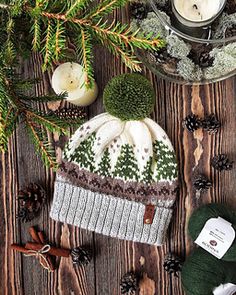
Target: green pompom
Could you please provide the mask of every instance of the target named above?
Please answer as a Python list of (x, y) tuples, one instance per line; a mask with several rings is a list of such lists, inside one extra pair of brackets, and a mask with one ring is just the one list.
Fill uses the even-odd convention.
[(106, 111), (112, 115), (117, 117), (124, 121), (131, 120), (138, 120), (143, 119), (151, 113), (153, 109), (155, 99), (155, 95), (154, 90), (150, 82), (146, 78), (141, 75), (137, 74), (123, 74), (112, 79), (107, 85), (104, 91), (103, 99)]
[[(216, 218), (220, 217), (231, 223), (235, 231), (236, 231), (236, 213), (230, 208), (222, 204), (209, 204), (204, 206), (203, 206), (198, 209), (194, 212), (190, 218), (188, 228), (189, 233), (192, 239), (195, 240), (198, 236), (203, 228), (206, 222), (211, 218)], [(236, 238), (230, 248), (223, 257), (222, 260), (227, 261), (235, 261), (236, 263)]]
[(183, 266), (181, 275), (182, 283), (187, 295), (212, 295), (214, 289), (222, 284), (233, 283), (231, 284), (236, 284), (236, 263), (223, 261), (216, 258), (200, 248), (199, 248), (189, 256)]

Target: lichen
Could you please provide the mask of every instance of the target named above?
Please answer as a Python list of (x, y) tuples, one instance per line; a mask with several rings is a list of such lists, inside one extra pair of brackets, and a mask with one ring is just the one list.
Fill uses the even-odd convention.
[(208, 68), (204, 71), (204, 75), (206, 79), (213, 79), (219, 77), (228, 73), (236, 69), (236, 42), (227, 45), (220, 48), (215, 48), (211, 51), (210, 55), (215, 58), (214, 59), (213, 66)]
[[(139, 27), (144, 34), (148, 34), (152, 33), (154, 36), (159, 35), (161, 39), (162, 38), (166, 38), (168, 34), (168, 30), (165, 27), (161, 22), (154, 12), (149, 12), (144, 20), (139, 21), (137, 20), (133, 20), (132, 23), (132, 29), (134, 32), (136, 27), (137, 28)], [(159, 11), (164, 19), (168, 22), (170, 22), (170, 19), (168, 15), (167, 17), (167, 14), (161, 11)]]
[(189, 53), (191, 49), (191, 47), (190, 45), (186, 43), (177, 36), (172, 34), (172, 35), (167, 36), (166, 40), (167, 42), (167, 51), (171, 56), (176, 58), (181, 59), (186, 58)]
[(217, 39), (224, 38), (227, 28), (232, 28), (235, 24), (236, 26), (236, 13), (231, 14), (229, 15), (225, 13), (220, 17), (219, 23), (215, 30), (214, 37), (215, 38)]
[(188, 81), (199, 81), (201, 80), (203, 75), (202, 72), (201, 68), (197, 65), (195, 65), (193, 61), (190, 59), (186, 57), (186, 58), (180, 60), (177, 65), (177, 71), (181, 77)]

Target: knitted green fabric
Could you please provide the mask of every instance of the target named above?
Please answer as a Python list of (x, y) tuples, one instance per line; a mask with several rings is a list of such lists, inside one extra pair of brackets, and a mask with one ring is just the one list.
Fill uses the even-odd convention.
[(155, 99), (155, 95), (154, 90), (150, 82), (146, 78), (139, 74), (124, 74), (114, 78), (109, 82), (104, 91), (103, 99), (105, 108), (108, 113), (125, 121), (128, 120), (138, 120), (143, 119), (148, 116), (152, 112), (154, 104)]
[(215, 288), (222, 284), (230, 283), (235, 284), (236, 282), (236, 263), (232, 262), (228, 262), (222, 261), (209, 254), (202, 249), (199, 248), (189, 256), (183, 266), (182, 273), (181, 277), (183, 286), (187, 294), (188, 295), (212, 295)]
[[(225, 205), (221, 204), (208, 204), (196, 210), (192, 215), (189, 221), (188, 230), (191, 237), (194, 241), (197, 238), (205, 224), (210, 218), (216, 218), (220, 217), (230, 222), (235, 230), (236, 232), (236, 213), (230, 208)], [(235, 239), (232, 246), (230, 248), (223, 257), (222, 260), (227, 261), (236, 261), (236, 239)]]

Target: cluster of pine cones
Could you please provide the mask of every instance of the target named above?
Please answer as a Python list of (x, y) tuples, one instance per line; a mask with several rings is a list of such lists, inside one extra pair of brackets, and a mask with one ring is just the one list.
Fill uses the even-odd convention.
[(206, 131), (212, 134), (217, 132), (221, 125), (215, 114), (212, 114), (208, 115), (203, 119), (199, 118), (198, 116), (194, 114), (189, 114), (183, 121), (183, 127), (187, 129), (188, 131), (193, 132), (201, 128)]

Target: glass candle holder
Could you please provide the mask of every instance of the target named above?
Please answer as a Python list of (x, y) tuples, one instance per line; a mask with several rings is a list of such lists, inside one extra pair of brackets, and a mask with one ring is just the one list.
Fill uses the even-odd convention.
[[(224, 8), (225, 2), (218, 13), (213, 17), (208, 20), (209, 23), (199, 27), (195, 27), (180, 21), (181, 27), (176, 20), (176, 13), (173, 8), (173, 0), (169, 1), (170, 7), (166, 10), (170, 12), (167, 18), (161, 10), (157, 0), (148, 0), (151, 9), (152, 17), (156, 19), (160, 25), (160, 30), (165, 37), (161, 38), (166, 41), (166, 47), (154, 52), (139, 50), (137, 54), (144, 64), (154, 73), (170, 81), (185, 84), (206, 84), (222, 80), (232, 76), (236, 74), (236, 35), (228, 37), (224, 31), (220, 32), (221, 36), (215, 36), (214, 29), (218, 25), (217, 18)], [(183, 30), (181, 26), (188, 27)], [(198, 32), (200, 28), (201, 33)], [(155, 34), (159, 32), (152, 32)]]
[[(172, 20), (175, 24), (176, 29), (178, 29), (182, 32), (194, 37), (202, 38), (207, 37), (206, 32), (208, 31), (208, 27), (213, 23), (215, 19), (221, 15), (226, 4), (227, 0), (214, 0), (213, 2), (208, 0), (196, 1), (198, 0), (171, 0), (171, 8), (173, 13)], [(215, 3), (215, 7), (211, 4)], [(202, 4), (199, 8), (199, 3)]]

